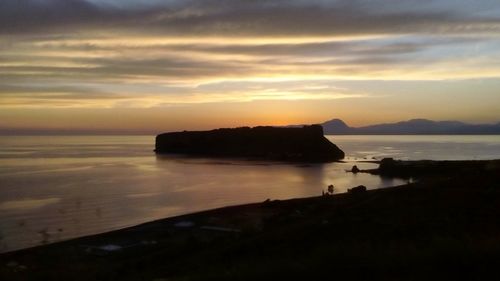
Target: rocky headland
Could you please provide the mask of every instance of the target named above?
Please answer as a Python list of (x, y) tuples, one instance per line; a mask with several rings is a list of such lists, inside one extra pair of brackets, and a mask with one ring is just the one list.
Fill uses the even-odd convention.
[(155, 150), (159, 154), (173, 153), (191, 155), (198, 155), (214, 157), (236, 157), (282, 161), (309, 162), (329, 162), (341, 160), (345, 155), (343, 151), (324, 137), (322, 127), (318, 125), (311, 125), (298, 128), (289, 128), (264, 126), (256, 127), (226, 128), (207, 131), (189, 131), (165, 133), (157, 136)]

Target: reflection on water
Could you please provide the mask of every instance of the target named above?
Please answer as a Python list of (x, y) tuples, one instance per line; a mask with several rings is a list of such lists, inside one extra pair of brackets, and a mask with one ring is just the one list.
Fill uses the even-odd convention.
[(469, 135), (407, 135), (401, 136), (385, 135), (383, 136), (328, 136), (328, 138), (334, 142), (347, 152), (349, 159), (380, 159), (384, 157), (392, 157), (397, 159), (412, 160), (420, 160), (424, 159), (437, 160), (465, 160), (500, 159), (500, 135), (483, 136)]
[[(366, 174), (353, 175), (344, 171), (352, 167), (353, 162), (308, 165), (222, 159), (192, 158), (169, 156), (156, 157), (152, 152), (154, 136), (107, 136), (91, 137), (73, 136), (69, 137), (1, 137), (0, 142), (0, 251), (6, 251), (115, 229), (165, 217), (223, 206), (262, 201), (268, 198), (279, 199), (320, 195), (327, 185), (334, 184), (336, 192), (345, 192), (347, 188), (362, 184), (374, 188), (403, 184), (401, 180), (384, 179)], [(347, 152), (351, 160), (389, 155), (401, 158), (411, 158), (428, 147), (434, 157), (434, 150), (441, 145), (435, 142), (418, 140), (408, 141), (403, 137), (398, 143), (398, 137), (384, 138), (352, 136), (334, 137), (334, 142)], [(469, 148), (460, 150), (465, 156), (475, 152), (475, 159), (500, 154), (500, 139), (482, 143), (455, 142), (455, 146)], [(377, 165), (367, 163), (356, 163), (361, 169), (372, 168)], [(454, 145), (448, 145), (452, 152), (448, 156), (460, 157), (455, 151)], [(488, 152), (482, 154), (476, 151)]]
[(7, 210), (11, 210), (20, 209), (24, 210), (35, 209), (46, 206), (52, 204), (57, 203), (62, 199), (58, 198), (47, 198), (45, 199), (26, 199), (11, 201), (7, 201), (0, 203), (0, 210), (4, 211)]

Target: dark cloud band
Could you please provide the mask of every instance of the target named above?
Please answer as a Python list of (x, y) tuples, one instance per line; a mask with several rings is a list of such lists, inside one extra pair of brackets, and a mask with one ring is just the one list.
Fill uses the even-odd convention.
[(141, 6), (137, 4), (127, 8), (123, 6), (97, 5), (98, 1), (90, 2), (82, 0), (27, 0), (17, 1), (7, 0), (0, 2), (0, 32), (6, 34), (34, 34), (41, 32), (52, 34), (79, 32), (87, 30), (100, 30), (104, 32), (128, 31), (180, 36), (189, 35), (229, 35), (233, 36), (254, 35), (265, 36), (288, 35), (324, 35), (347, 34), (400, 33), (416, 32), (433, 33), (499, 32), (500, 28), (500, 3), (483, 0), (481, 5), (473, 1), (477, 6), (463, 5), (466, 9), (456, 8), (456, 0), (424, 1), (404, 1), (382, 0), (371, 1), (355, 0), (333, 1), (270, 1), (222, 0), (216, 1), (206, 0), (192, 1), (168, 1), (163, 4)]

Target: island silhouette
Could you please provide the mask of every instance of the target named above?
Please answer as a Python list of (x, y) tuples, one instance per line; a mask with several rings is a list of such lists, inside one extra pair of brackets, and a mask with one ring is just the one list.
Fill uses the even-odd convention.
[(319, 124), (307, 126), (290, 128), (263, 126), (256, 127), (226, 128), (207, 131), (193, 131), (173, 132), (161, 134), (156, 137), (155, 152), (159, 154), (172, 153), (218, 157), (241, 157), (255, 159), (301, 162), (331, 162), (340, 160), (345, 157), (345, 153), (323, 136), (323, 129)]

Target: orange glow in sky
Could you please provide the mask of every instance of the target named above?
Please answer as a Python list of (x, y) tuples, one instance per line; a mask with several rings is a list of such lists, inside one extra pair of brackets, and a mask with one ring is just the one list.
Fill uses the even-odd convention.
[(48, 129), (141, 132), (149, 133), (172, 130), (261, 125), (277, 125), (318, 123), (338, 117), (355, 126), (417, 118), (444, 120), (453, 119), (475, 123), (500, 121), (500, 5), (497, 1), (485, 1), (480, 5), (473, 1), (438, 0), (426, 5), (414, 0), (382, 5), (389, 0), (378, 0), (363, 4), (356, 0), (345, 6), (339, 1), (318, 1), (264, 2), (232, 1), (216, 7), (203, 1), (92, 1), (76, 0), (64, 6), (57, 1), (30, 1), (0, 3), (0, 130)]

